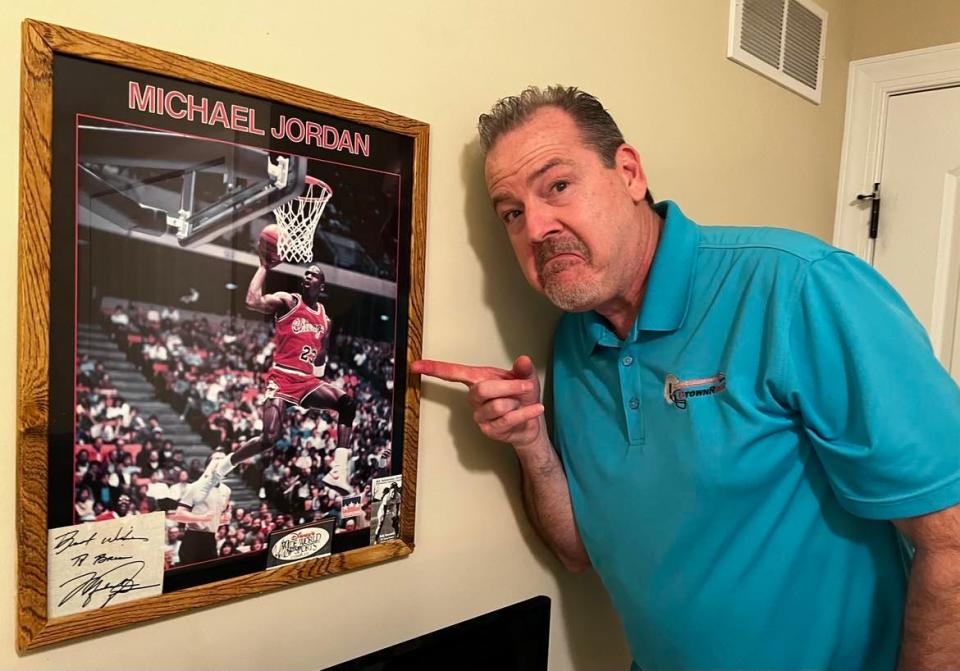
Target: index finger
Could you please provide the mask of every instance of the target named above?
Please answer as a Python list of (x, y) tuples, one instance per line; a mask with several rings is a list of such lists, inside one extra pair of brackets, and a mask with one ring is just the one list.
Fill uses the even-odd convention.
[(433, 360), (417, 360), (412, 363), (410, 368), (412, 372), (470, 386), (484, 380), (499, 379), (513, 379), (511, 371), (493, 367), (477, 366)]

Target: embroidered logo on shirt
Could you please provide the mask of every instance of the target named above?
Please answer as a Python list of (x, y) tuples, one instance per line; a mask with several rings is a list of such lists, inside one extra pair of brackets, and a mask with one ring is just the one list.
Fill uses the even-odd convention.
[(717, 394), (726, 390), (726, 377), (724, 373), (719, 373), (713, 377), (683, 380), (672, 374), (668, 374), (665, 379), (664, 396), (667, 403), (673, 405), (677, 408), (683, 410), (687, 409), (688, 399)]

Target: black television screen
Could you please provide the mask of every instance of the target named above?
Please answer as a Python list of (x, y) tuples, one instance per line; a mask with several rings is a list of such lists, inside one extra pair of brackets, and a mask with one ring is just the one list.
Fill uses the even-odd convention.
[(463, 671), (547, 671), (551, 598), (544, 596), (538, 596), (386, 648), (329, 668), (324, 671), (417, 671), (436, 668)]

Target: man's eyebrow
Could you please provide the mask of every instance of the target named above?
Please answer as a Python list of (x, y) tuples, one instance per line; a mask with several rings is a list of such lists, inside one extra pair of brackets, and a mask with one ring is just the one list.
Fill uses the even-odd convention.
[(492, 200), (492, 205), (495, 210), (502, 203), (513, 199), (511, 196), (504, 194), (500, 194), (493, 197)]
[(541, 177), (551, 169), (560, 165), (564, 165), (568, 166), (573, 164), (571, 161), (559, 158), (555, 158), (546, 163), (528, 177), (527, 182), (528, 186)]
[[(548, 161), (529, 176), (528, 175), (527, 182), (528, 186), (541, 177), (550, 170), (560, 165), (571, 166), (574, 164), (570, 161), (565, 159), (556, 158)], [(512, 196), (505, 194), (499, 194), (491, 198), (494, 209), (502, 203), (506, 201), (512, 200)]]

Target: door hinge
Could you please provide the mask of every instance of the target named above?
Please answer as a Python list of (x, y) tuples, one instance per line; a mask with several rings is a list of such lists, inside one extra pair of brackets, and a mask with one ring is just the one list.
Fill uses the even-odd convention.
[(869, 229), (869, 239), (875, 239), (878, 237), (880, 202), (880, 183), (874, 183), (873, 192), (869, 194), (860, 194), (856, 197), (858, 201), (871, 201), (871, 209)]

